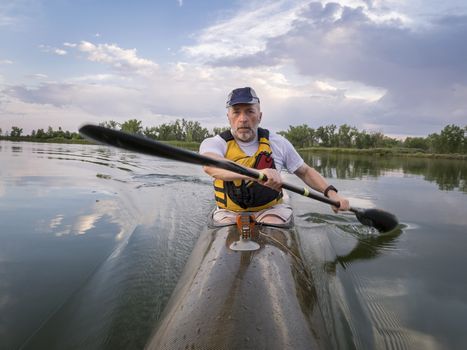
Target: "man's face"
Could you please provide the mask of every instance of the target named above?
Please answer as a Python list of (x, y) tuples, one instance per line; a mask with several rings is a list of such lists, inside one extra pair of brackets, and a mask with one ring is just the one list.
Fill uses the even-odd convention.
[(241, 141), (246, 142), (251, 141), (255, 139), (259, 123), (260, 123), (262, 115), (259, 104), (238, 104), (228, 108), (227, 116), (232, 130), (233, 136)]

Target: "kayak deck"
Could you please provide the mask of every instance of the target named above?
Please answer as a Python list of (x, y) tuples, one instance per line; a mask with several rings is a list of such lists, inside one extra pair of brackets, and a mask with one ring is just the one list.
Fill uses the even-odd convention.
[(229, 246), (240, 238), (236, 226), (226, 226), (207, 230), (201, 235), (186, 266), (185, 270), (165, 310), (158, 327), (147, 347), (151, 349), (304, 349), (327, 348), (326, 336), (322, 316), (317, 303), (315, 290), (310, 276), (302, 263), (294, 230), (275, 227), (256, 226), (253, 238), (261, 247), (257, 251), (232, 251)]

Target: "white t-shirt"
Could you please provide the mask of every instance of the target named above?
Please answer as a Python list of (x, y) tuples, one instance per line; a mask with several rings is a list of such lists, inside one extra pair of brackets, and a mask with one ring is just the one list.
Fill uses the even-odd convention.
[[(270, 132), (269, 139), (271, 147), (272, 153), (276, 168), (279, 172), (283, 169), (285, 169), (290, 173), (294, 173), (304, 162), (303, 160), (289, 141), (280, 135)], [(217, 134), (216, 136), (205, 139), (200, 146), (199, 153), (203, 154), (208, 152), (217, 154), (223, 157), (225, 156), (227, 149), (227, 144), (225, 140)], [(259, 143), (256, 136), (256, 139), (250, 142), (244, 143), (246, 142), (236, 141), (240, 147), (246, 155), (251, 156), (258, 150)]]

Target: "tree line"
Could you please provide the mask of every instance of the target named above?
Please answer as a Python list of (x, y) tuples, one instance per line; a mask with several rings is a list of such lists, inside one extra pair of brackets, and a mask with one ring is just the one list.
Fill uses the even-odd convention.
[[(447, 125), (438, 133), (431, 134), (426, 137), (407, 137), (404, 141), (386, 136), (380, 132), (368, 132), (364, 130), (360, 131), (356, 127), (345, 124), (338, 127), (334, 124), (312, 128), (305, 124), (296, 126), (289, 125), (288, 130), (277, 132), (285, 137), (297, 148), (321, 147), (367, 149), (378, 148), (408, 148), (431, 153), (452, 153), (467, 154), (467, 125), (463, 127), (452, 124)], [(149, 127), (143, 127), (142, 121), (135, 119), (130, 119), (122, 123), (111, 120), (100, 123), (101, 126), (136, 134), (140, 134), (156, 140), (167, 141), (200, 142), (206, 138), (220, 133), (230, 127), (215, 127), (211, 132), (196, 121), (188, 121), (184, 119)], [(30, 135), (23, 136), (23, 129), (13, 125), (10, 132), (5, 132), (5, 136), (14, 139), (48, 140), (48, 139), (81, 140), (81, 135), (76, 132), (65, 131), (60, 127), (55, 131), (50, 125), (46, 130), (42, 129), (33, 130)], [(0, 137), (3, 131), (0, 127)]]
[(467, 154), (467, 125), (462, 127), (452, 124), (445, 126), (439, 134), (435, 133), (431, 134), (426, 137), (407, 137), (404, 141), (386, 136), (380, 132), (368, 132), (364, 130), (360, 131), (355, 127), (344, 124), (338, 127), (333, 124), (325, 126), (321, 126), (315, 129), (305, 124), (297, 126), (291, 126), (285, 131), (278, 132), (288, 139), (296, 148), (323, 147), (350, 148), (362, 149), (381, 148), (407, 148), (416, 149), (422, 152), (439, 153), (452, 153)]
[[(156, 140), (167, 141), (171, 141), (200, 142), (206, 138), (220, 133), (230, 128), (228, 127), (214, 127), (211, 133), (207, 128), (202, 127), (200, 123), (196, 121), (188, 121), (183, 119), (168, 123), (164, 123), (157, 126), (143, 127), (142, 121), (135, 119), (130, 119), (122, 123), (110, 120), (98, 124), (102, 126), (135, 134), (139, 134)], [(31, 134), (27, 135), (23, 135), (23, 128), (13, 126), (10, 131), (5, 131), (4, 137), (13, 139), (48, 140), (81, 140), (84, 138), (77, 132), (64, 131), (60, 126), (56, 131), (50, 126), (46, 129), (42, 129), (32, 130)], [(0, 127), (0, 138), (4, 133)]]
[[(5, 132), (5, 137), (16, 139), (28, 139), (39, 140), (56, 139), (79, 140), (84, 138), (77, 132), (64, 131), (60, 126), (56, 131), (50, 126), (46, 129), (40, 128), (36, 130), (32, 130), (31, 134), (27, 135), (23, 135), (23, 128), (12, 126), (11, 130)], [(3, 132), (0, 127), (0, 137)]]
[(164, 123), (160, 125), (143, 128), (142, 121), (135, 119), (130, 119), (121, 124), (111, 120), (98, 124), (109, 128), (116, 129), (135, 134), (140, 134), (156, 140), (169, 141), (202, 142), (205, 138), (216, 135), (229, 128), (227, 127), (215, 127), (211, 132), (206, 128), (202, 127), (198, 121), (188, 121), (183, 119), (168, 123)]

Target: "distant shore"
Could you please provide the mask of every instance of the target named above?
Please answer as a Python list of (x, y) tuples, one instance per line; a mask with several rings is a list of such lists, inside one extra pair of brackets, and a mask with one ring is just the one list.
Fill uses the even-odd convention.
[(404, 148), (376, 148), (366, 149), (344, 148), (315, 147), (314, 147), (310, 147), (306, 148), (299, 148), (296, 150), (303, 152), (326, 153), (344, 154), (367, 155), (384, 157), (385, 156), (410, 157), (423, 158), (442, 159), (446, 159), (467, 160), (467, 155), (463, 154), (445, 154), (427, 153), (416, 149)]
[[(42, 138), (20, 137), (0, 136), (0, 141), (2, 140), (14, 142), (31, 142), (44, 143), (67, 144), (79, 144), (96, 145), (97, 143), (92, 142), (85, 139), (77, 139), (55, 138)], [(192, 150), (198, 150), (200, 143), (196, 142), (180, 141), (158, 141), (161, 142), (166, 143), (174, 146)]]
[(70, 144), (93, 144), (93, 143), (85, 139), (78, 139), (56, 138), (34, 138), (27, 136), (14, 137), (8, 136), (0, 136), (0, 140), (3, 140), (15, 142), (28, 142), (47, 143)]
[[(426, 153), (419, 150), (407, 148), (379, 148), (365, 149), (343, 148), (317, 147), (309, 147), (307, 148), (297, 148), (297, 150), (302, 152), (325, 153), (344, 154), (367, 155), (383, 157), (385, 156), (408, 157), (440, 159), (446, 159), (467, 160), (467, 155), (463, 154), (444, 154)], [(15, 142), (33, 142), (46, 143), (69, 144), (87, 144), (91, 145), (96, 144), (85, 139), (48, 138), (48, 139), (25, 137), (18, 137), (0, 136), (0, 140), (3, 140)], [(174, 146), (196, 151), (199, 149), (200, 143), (196, 142), (178, 141), (160, 141)]]

